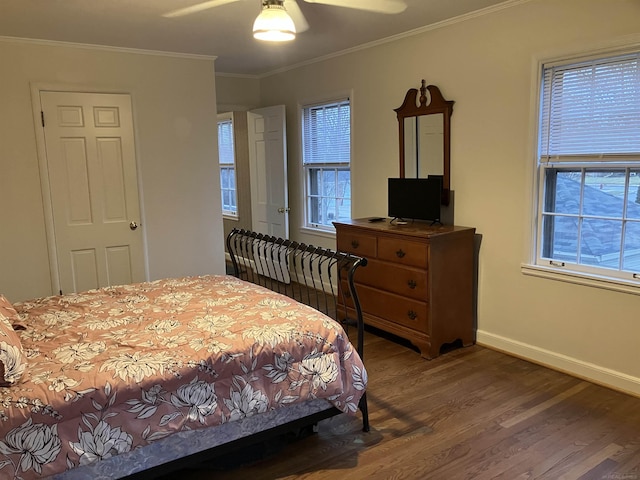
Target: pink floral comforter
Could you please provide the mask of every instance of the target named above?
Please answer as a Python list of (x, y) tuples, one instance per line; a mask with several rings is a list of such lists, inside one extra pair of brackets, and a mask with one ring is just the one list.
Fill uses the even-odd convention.
[(0, 390), (0, 478), (38, 478), (116, 455), (179, 431), (213, 426), (309, 399), (326, 398), (344, 412), (355, 412), (367, 382), (366, 371), (340, 325), (316, 311), (279, 294), (228, 276), (206, 276), (164, 280), (127, 286), (114, 287), (14, 304), (27, 328), (19, 332), (29, 362), (20, 384)]

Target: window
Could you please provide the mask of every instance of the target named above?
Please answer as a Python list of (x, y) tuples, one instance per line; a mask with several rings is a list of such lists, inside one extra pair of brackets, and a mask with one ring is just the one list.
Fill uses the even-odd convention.
[(228, 216), (237, 217), (237, 200), (236, 177), (234, 146), (233, 123), (231, 114), (223, 114), (218, 116), (218, 143), (220, 174), (222, 205), (222, 211), (223, 215)]
[(580, 274), (603, 276), (632, 281), (640, 279), (640, 53), (586, 60), (585, 61), (543, 66), (540, 109), (538, 154), (539, 196), (536, 253), (536, 264), (558, 270), (567, 270)]
[(351, 148), (350, 131), (350, 104), (348, 99), (342, 101), (305, 106), (302, 111), (302, 143), (305, 186), (304, 190), (305, 200), (305, 226), (325, 230), (333, 229), (332, 221), (351, 219), (351, 198), (350, 165)]

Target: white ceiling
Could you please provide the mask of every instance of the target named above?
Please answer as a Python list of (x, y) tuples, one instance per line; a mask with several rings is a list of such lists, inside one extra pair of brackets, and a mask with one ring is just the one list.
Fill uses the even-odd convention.
[(254, 39), (251, 34), (252, 25), (261, 8), (261, 0), (240, 0), (180, 17), (166, 18), (163, 14), (199, 3), (199, 0), (0, 0), (0, 36), (59, 41), (116, 47), (216, 56), (216, 73), (259, 75), (405, 33), (500, 4), (510, 4), (513, 0), (404, 0), (407, 6), (404, 12), (393, 15), (368, 12), (349, 8), (307, 3), (303, 0), (297, 1), (310, 26), (309, 30), (300, 34), (292, 42), (277, 44), (264, 43)]

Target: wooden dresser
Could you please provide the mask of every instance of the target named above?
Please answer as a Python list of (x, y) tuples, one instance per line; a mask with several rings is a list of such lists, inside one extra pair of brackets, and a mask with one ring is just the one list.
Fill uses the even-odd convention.
[[(474, 238), (475, 228), (452, 226), (432, 226), (417, 222), (406, 225), (390, 225), (388, 219), (382, 222), (370, 222), (366, 219), (357, 219), (346, 222), (335, 222), (338, 249), (368, 258), (368, 265), (358, 270), (355, 277), (365, 323), (409, 340), (420, 350), (423, 357), (430, 359), (439, 355), (442, 345), (460, 339), (465, 347), (475, 343), (474, 295)], [(345, 301), (349, 310), (348, 295)]]

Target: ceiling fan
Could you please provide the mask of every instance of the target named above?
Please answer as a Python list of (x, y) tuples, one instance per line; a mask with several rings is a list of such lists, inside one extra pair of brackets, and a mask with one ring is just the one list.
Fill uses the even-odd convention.
[[(407, 7), (404, 0), (302, 0), (308, 3), (313, 3), (355, 9), (386, 14), (395, 14), (403, 12)], [(294, 27), (291, 38), (297, 33), (306, 31), (309, 27), (308, 23), (303, 14), (296, 0), (260, 0), (263, 9), (263, 13), (271, 9), (284, 10), (293, 21)], [(169, 18), (188, 15), (227, 4), (245, 0), (210, 0), (187, 7), (171, 11), (162, 15)], [(256, 28), (254, 24), (254, 32)]]

